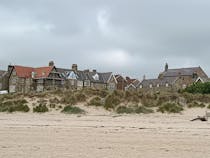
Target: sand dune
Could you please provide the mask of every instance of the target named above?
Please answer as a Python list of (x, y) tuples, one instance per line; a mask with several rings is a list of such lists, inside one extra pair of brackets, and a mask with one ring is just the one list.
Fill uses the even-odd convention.
[(198, 115), (204, 114), (205, 110), (195, 109), (186, 111), (182, 114), (170, 115), (164, 114), (134, 115), (125, 115), (121, 116), (110, 113), (109, 114), (97, 113), (89, 113), (86, 115), (79, 116), (75, 115), (67, 115), (55, 113), (41, 114), (42, 115), (29, 113), (25, 114), (18, 113), (12, 114), (0, 114), (0, 158), (70, 158), (127, 158), (127, 157), (134, 158), (171, 158), (175, 157), (184, 158), (210, 157), (210, 122), (190, 122), (189, 120)]

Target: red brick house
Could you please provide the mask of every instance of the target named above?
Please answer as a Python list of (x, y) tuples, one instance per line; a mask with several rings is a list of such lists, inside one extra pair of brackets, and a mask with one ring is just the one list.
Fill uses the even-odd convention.
[(115, 75), (115, 78), (117, 82), (117, 87), (116, 85), (117, 90), (123, 90), (124, 92), (126, 85), (127, 87), (127, 82), (125, 78), (123, 76), (119, 75)]

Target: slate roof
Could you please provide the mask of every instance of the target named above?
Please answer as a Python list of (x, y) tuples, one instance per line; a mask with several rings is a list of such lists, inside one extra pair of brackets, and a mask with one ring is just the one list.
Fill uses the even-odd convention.
[[(57, 68), (57, 71), (61, 74), (61, 78), (62, 77), (66, 79), (69, 77), (65, 76), (66, 73), (67, 75), (67, 72), (71, 72), (73, 71), (77, 76), (77, 80), (82, 80), (80, 81), (89, 80), (92, 82), (97, 83), (107, 83), (112, 74), (112, 72), (101, 73), (99, 72), (92, 72), (80, 71), (82, 70), (75, 71), (71, 69), (69, 69)], [(99, 80), (95, 80), (93, 76), (97, 73), (99, 77)], [(62, 75), (63, 73), (64, 75)]]
[(167, 79), (167, 77), (163, 79), (145, 79), (138, 85), (142, 85), (144, 87), (149, 87), (152, 83), (152, 86), (157, 86), (159, 83), (159, 86), (165, 86), (167, 84), (171, 85), (179, 78), (175, 77), (168, 77)]
[(197, 72), (195, 73), (201, 72), (202, 75), (199, 77), (207, 78), (208, 78), (208, 77), (202, 69), (201, 67), (192, 67), (190, 68), (171, 69), (168, 69), (168, 70), (161, 73), (162, 77), (171, 77), (186, 76), (192, 76), (193, 74), (193, 73)]
[(77, 76), (77, 80), (84, 81), (84, 80), (88, 80), (88, 78), (84, 71), (79, 71), (81, 70), (76, 71), (71, 69), (60, 68), (56, 68), (57, 70), (60, 74), (60, 75), (63, 79), (67, 79), (70, 72), (74, 72)]

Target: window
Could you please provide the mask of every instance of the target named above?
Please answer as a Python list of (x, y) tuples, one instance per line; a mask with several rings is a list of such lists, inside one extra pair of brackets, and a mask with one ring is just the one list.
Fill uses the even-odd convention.
[(170, 84), (166, 83), (166, 87), (169, 87), (169, 85)]
[(140, 85), (140, 89), (144, 88), (142, 87), (144, 86)]
[(160, 87), (159, 83), (158, 85), (157, 83), (157, 87)]
[(89, 86), (90, 84), (90, 82), (88, 81), (84, 81), (84, 86)]
[(149, 86), (151, 89), (153, 87), (151, 83)]

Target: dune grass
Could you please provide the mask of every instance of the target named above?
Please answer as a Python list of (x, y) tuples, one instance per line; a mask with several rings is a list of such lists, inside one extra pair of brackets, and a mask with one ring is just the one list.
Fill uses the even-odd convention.
[(83, 114), (86, 112), (84, 110), (78, 107), (72, 106), (73, 105), (68, 105), (67, 107), (66, 105), (62, 111), (62, 113), (69, 114)]

